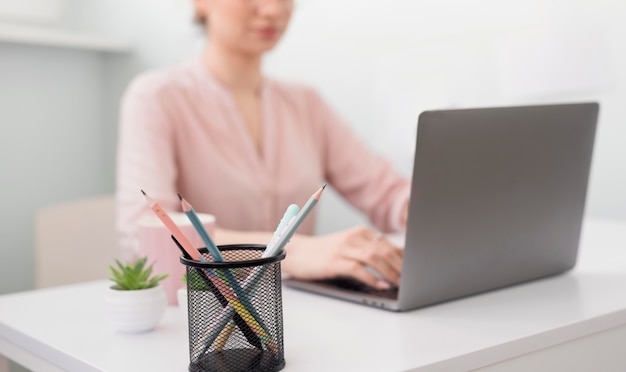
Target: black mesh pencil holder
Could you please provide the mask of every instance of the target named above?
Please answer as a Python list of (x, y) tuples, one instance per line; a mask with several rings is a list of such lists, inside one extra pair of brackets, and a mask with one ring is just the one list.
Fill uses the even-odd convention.
[(282, 292), (280, 263), (285, 257), (285, 251), (274, 257), (261, 258), (265, 245), (221, 245), (218, 247), (225, 262), (214, 262), (205, 247), (200, 250), (206, 261), (201, 262), (181, 257), (179, 261), (186, 266), (188, 301), (190, 371), (279, 371), (285, 367), (283, 336)]

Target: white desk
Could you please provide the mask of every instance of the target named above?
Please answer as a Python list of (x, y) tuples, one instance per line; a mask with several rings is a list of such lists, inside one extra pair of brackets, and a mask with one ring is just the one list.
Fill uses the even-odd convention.
[[(284, 322), (287, 371), (463, 371), (477, 369), (484, 371), (526, 371), (530, 370), (569, 371), (626, 371), (626, 356), (623, 349), (626, 344), (626, 223), (588, 219), (584, 226), (578, 265), (571, 273), (406, 313), (392, 313), (284, 288)], [(0, 296), (0, 353), (34, 370), (109, 371), (186, 371), (188, 361), (186, 328), (179, 308), (169, 308), (160, 326), (153, 332), (136, 335), (117, 334), (109, 327), (102, 297), (108, 282), (103, 281)]]

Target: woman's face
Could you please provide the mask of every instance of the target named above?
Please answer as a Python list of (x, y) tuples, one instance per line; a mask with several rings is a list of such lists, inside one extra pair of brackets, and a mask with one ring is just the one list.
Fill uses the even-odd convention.
[(197, 13), (204, 16), (207, 21), (208, 34), (212, 43), (219, 48), (225, 48), (230, 51), (254, 56), (258, 56), (271, 49), (276, 45), (286, 30), (293, 10), (293, 0), (194, 0)]

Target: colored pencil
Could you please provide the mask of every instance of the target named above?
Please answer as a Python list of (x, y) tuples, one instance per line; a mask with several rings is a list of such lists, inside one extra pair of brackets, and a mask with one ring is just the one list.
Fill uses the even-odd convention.
[[(269, 334), (269, 330), (241, 287), (237, 280), (229, 269), (220, 270), (226, 278), (227, 287), (220, 279), (216, 279), (210, 278), (235, 309), (247, 322), (251, 327), (260, 337), (262, 342), (268, 345), (268, 348), (277, 354), (278, 350)], [(215, 262), (224, 262), (223, 257), (217, 248), (199, 219), (192, 205), (181, 196), (183, 195), (178, 194), (183, 210), (202, 239)], [(205, 259), (200, 255), (201, 260)], [(230, 290), (234, 289), (234, 293)]]
[[(267, 256), (275, 255), (282, 250), (276, 248), (280, 244), (284, 247), (300, 225), (319, 200), (326, 185), (325, 183), (321, 188), (316, 191), (309, 199), (305, 205), (286, 227), (285, 230), (276, 241), (273, 247), (266, 248)], [(235, 311), (231, 306), (224, 308), (209, 327), (209, 332), (205, 336), (205, 342), (206, 348), (214, 342), (222, 330), (228, 323)], [(257, 270), (244, 281), (243, 290), (247, 295), (251, 295), (256, 289), (258, 280), (262, 277), (262, 270)]]

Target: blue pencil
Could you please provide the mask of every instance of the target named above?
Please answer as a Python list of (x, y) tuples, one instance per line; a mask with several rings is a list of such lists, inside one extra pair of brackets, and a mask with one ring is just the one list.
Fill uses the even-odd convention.
[[(303, 221), (319, 200), (323, 191), (326, 186), (326, 184), (313, 194), (302, 209), (298, 212), (297, 208), (291, 206), (287, 209), (276, 230), (275, 234), (270, 242), (275, 242), (270, 246), (266, 247), (262, 257), (268, 257), (273, 256), (280, 252)], [(214, 322), (209, 326), (209, 331), (204, 337), (205, 346), (209, 347), (218, 336), (221, 331), (228, 323), (235, 313), (233, 306), (226, 306), (216, 318)], [(244, 282), (243, 287), (244, 292), (253, 296), (258, 282), (262, 276), (264, 271), (259, 266), (248, 277)]]
[[(206, 246), (207, 249), (213, 258), (217, 262), (222, 262), (224, 261), (223, 257), (201, 222), (194, 209), (179, 193), (178, 196), (181, 202), (183, 210)], [(203, 258), (201, 255), (201, 260)]]
[[(196, 214), (195, 209), (179, 194), (178, 194), (183, 210), (189, 219), (203, 241), (207, 249), (213, 258), (215, 262), (224, 262), (223, 257)], [(226, 282), (234, 291), (237, 297), (258, 323), (266, 334), (270, 336), (270, 332), (260, 316), (256, 311), (254, 307), (249, 300), (245, 292), (229, 269), (227, 269), (222, 271), (226, 277)], [(201, 261), (205, 260), (201, 254)]]

